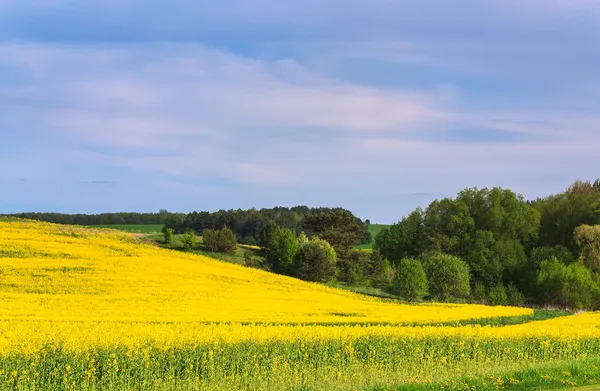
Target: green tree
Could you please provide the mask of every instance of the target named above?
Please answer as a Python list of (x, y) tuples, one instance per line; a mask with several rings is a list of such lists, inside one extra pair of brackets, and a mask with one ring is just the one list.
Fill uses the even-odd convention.
[(352, 250), (346, 253), (345, 253), (343, 257), (338, 257), (337, 268), (338, 266), (338, 279), (352, 285), (369, 285), (370, 281), (370, 255), (360, 250)]
[(505, 286), (501, 282), (491, 288), (488, 294), (488, 302), (492, 305), (506, 305), (508, 302), (508, 297)]
[(572, 251), (576, 251), (576, 242), (574, 234), (576, 227), (583, 225), (593, 225), (600, 224), (600, 193), (597, 186), (600, 181), (593, 183), (590, 182), (576, 181), (563, 193), (552, 195), (545, 198), (536, 200), (532, 205), (541, 213), (541, 224), (539, 238), (539, 246), (553, 246), (562, 245), (568, 248)]
[(196, 246), (197, 242), (197, 238), (196, 233), (193, 229), (188, 229), (183, 236), (182, 240), (183, 246), (185, 250), (189, 251), (193, 250)]
[(167, 244), (171, 244), (173, 239), (174, 229), (170, 228), (166, 228), (164, 231), (164, 243)]
[(206, 250), (211, 252), (228, 253), (234, 253), (237, 248), (237, 241), (235, 236), (233, 232), (229, 227), (226, 226), (219, 230), (207, 229), (202, 230), (203, 243)]
[(351, 212), (344, 210), (335, 210), (307, 216), (303, 223), (303, 227), (308, 236), (317, 236), (331, 244), (340, 258), (345, 256), (353, 246), (361, 244), (364, 234), (364, 225)]
[(269, 245), (271, 241), (272, 237), (278, 226), (274, 221), (268, 221), (265, 225), (260, 231), (259, 234), (259, 238), (258, 242), (259, 246), (266, 249)]
[(600, 271), (600, 225), (591, 226), (585, 225), (575, 228), (575, 240), (580, 249), (580, 261), (594, 272), (599, 273)]
[(555, 258), (547, 261), (543, 261), (538, 272), (537, 278), (538, 294), (543, 297), (545, 302), (552, 304), (575, 309), (594, 309), (598, 304), (596, 301), (598, 297), (599, 287), (593, 275), (589, 269), (580, 263), (573, 263), (569, 265), (565, 265)]
[(382, 255), (379, 250), (375, 249), (369, 254), (369, 277), (373, 286), (384, 289), (389, 288), (395, 277), (395, 273), (389, 260)]
[(418, 257), (423, 241), (423, 212), (419, 207), (399, 222), (390, 226), (389, 229), (382, 230), (376, 237), (375, 245), (374, 247), (380, 251), (384, 257), (397, 263), (400, 259), (408, 257)]
[(327, 242), (317, 237), (313, 237), (308, 241), (304, 241), (296, 255), (295, 260), (295, 271), (298, 278), (308, 281), (321, 282), (323, 283), (331, 281), (335, 276), (336, 272), (336, 253), (332, 246)]
[(271, 240), (267, 249), (266, 261), (271, 270), (277, 273), (289, 275), (293, 275), (294, 262), (296, 255), (300, 248), (295, 232), (287, 228), (277, 227), (272, 234)]
[(506, 290), (508, 302), (511, 306), (523, 306), (525, 303), (525, 296), (521, 293), (513, 282), (510, 282)]
[(427, 257), (424, 263), (425, 270), (429, 283), (429, 291), (433, 296), (443, 300), (453, 297), (458, 298), (467, 298), (470, 294), (470, 275), (469, 266), (464, 261), (457, 257), (451, 255), (440, 253), (436, 253)]
[(397, 274), (394, 283), (394, 292), (400, 296), (410, 301), (413, 301), (421, 299), (427, 294), (428, 282), (426, 274), (422, 264), (419, 260), (408, 258), (404, 258), (399, 261), (397, 269)]
[(474, 301), (481, 303), (483, 303), (487, 301), (487, 295), (486, 288), (484, 284), (480, 282), (476, 282), (474, 286), (472, 292), (472, 297)]

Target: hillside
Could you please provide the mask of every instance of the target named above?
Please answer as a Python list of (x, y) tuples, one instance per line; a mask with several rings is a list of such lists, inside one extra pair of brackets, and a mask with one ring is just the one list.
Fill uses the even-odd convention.
[(322, 323), (386, 322), (393, 323), (428, 322), (528, 314), (531, 310), (514, 308), (465, 305), (406, 305), (387, 302), (278, 275), (217, 261), (206, 257), (161, 249), (151, 245), (138, 243), (131, 235), (105, 230), (96, 230), (19, 220), (0, 222), (0, 319), (55, 320), (98, 320), (164, 322), (243, 322)]

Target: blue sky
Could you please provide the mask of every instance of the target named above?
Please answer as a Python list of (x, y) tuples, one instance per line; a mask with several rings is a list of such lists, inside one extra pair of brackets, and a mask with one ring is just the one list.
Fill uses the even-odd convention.
[(375, 222), (391, 223), (437, 197), (452, 196), (465, 187), (504, 186), (532, 198), (560, 191), (576, 179), (596, 179), (600, 162), (600, 2), (593, 0), (413, 1), (371, 0), (231, 0), (216, 2), (184, 0), (165, 1), (137, 0), (0, 0), (0, 212), (43, 211), (99, 213), (107, 211), (210, 210), (284, 205), (341, 206)]

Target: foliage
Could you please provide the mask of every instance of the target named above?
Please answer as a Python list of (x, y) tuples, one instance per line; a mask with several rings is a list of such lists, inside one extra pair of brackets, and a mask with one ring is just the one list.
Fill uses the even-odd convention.
[(369, 262), (368, 268), (369, 272), (370, 280), (373, 286), (378, 288), (387, 289), (391, 288), (392, 283), (396, 275), (395, 271), (388, 259), (383, 257), (379, 250), (375, 249), (370, 253), (368, 262)]
[(427, 294), (428, 282), (422, 263), (418, 260), (410, 258), (405, 258), (400, 260), (397, 267), (397, 274), (394, 283), (394, 293), (410, 301), (420, 300)]
[(219, 230), (206, 229), (202, 231), (203, 244), (207, 251), (213, 252), (226, 253), (230, 254), (235, 252), (237, 248), (237, 243), (236, 238), (233, 232), (230, 228), (225, 226)]
[(469, 266), (459, 258), (448, 254), (437, 253), (428, 257), (424, 262), (424, 266), (429, 283), (429, 293), (438, 298), (444, 300), (451, 298), (467, 298), (470, 294), (470, 277)]
[(317, 237), (314, 237), (309, 240), (303, 240), (298, 243), (302, 243), (300, 248), (295, 257), (295, 273), (298, 278), (308, 281), (320, 282), (324, 283), (334, 279), (336, 272), (336, 253), (332, 246), (327, 242)]
[(196, 247), (197, 243), (197, 238), (196, 233), (194, 230), (190, 229), (185, 232), (182, 238), (182, 243), (185, 250), (190, 251)]
[(500, 283), (495, 286), (491, 288), (488, 294), (488, 300), (489, 304), (494, 305), (504, 305), (508, 304), (508, 297), (506, 289), (503, 284)]
[(354, 285), (365, 286), (369, 285), (371, 283), (370, 274), (371, 270), (370, 259), (370, 255), (360, 250), (351, 250), (342, 256), (344, 257), (338, 257), (338, 280)]
[(317, 236), (326, 241), (335, 249), (336, 253), (342, 257), (346, 255), (352, 247), (361, 244), (365, 228), (361, 221), (354, 216), (351, 212), (343, 210), (334, 210), (316, 214), (308, 215), (303, 222), (303, 228), (308, 236)]
[(600, 271), (600, 225), (591, 226), (583, 225), (576, 228), (574, 233), (577, 246), (580, 248), (580, 258), (583, 264), (584, 264), (594, 272), (599, 273)]
[(506, 292), (507, 294), (508, 304), (514, 306), (521, 306), (525, 305), (525, 296), (519, 290), (513, 282), (511, 282), (507, 287)]
[(171, 244), (173, 240), (174, 230), (170, 228), (168, 228), (164, 230), (164, 243), (167, 244)]
[(295, 258), (300, 248), (295, 232), (289, 229), (277, 226), (271, 236), (271, 239), (266, 251), (266, 261), (271, 270), (281, 274), (292, 275), (294, 271), (294, 264)]
[(583, 225), (595, 225), (600, 224), (600, 191), (598, 187), (599, 180), (594, 183), (579, 181), (574, 182), (565, 192), (549, 196), (545, 198), (536, 200), (533, 205), (541, 214), (541, 225), (540, 229), (539, 242), (541, 246), (565, 246), (573, 252), (576, 248), (576, 244), (574, 233), (576, 227)]
[(487, 301), (487, 292), (486, 288), (484, 284), (480, 282), (476, 282), (474, 286), (471, 293), (472, 297), (475, 302), (484, 303)]
[(573, 263), (567, 266), (562, 263), (556, 258), (542, 262), (537, 277), (538, 294), (543, 295), (546, 302), (552, 304), (576, 309), (591, 308), (597, 307), (599, 303), (598, 298), (599, 287), (590, 270), (580, 263)]
[(397, 223), (393, 225), (388, 229), (384, 229), (376, 236), (374, 247), (379, 250), (384, 257), (391, 260), (396, 264), (400, 259), (408, 257), (418, 257), (419, 251), (424, 239), (423, 234), (423, 211), (419, 208)]

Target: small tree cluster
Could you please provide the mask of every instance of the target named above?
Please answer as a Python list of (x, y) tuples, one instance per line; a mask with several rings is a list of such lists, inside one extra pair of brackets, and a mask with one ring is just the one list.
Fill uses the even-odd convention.
[(595, 275), (586, 267), (581, 263), (573, 263), (569, 265), (565, 265), (556, 258), (542, 262), (537, 275), (536, 283), (539, 295), (543, 295), (546, 302), (552, 304), (575, 309), (591, 308), (596, 310), (600, 305), (600, 286), (597, 275)]
[(237, 245), (236, 237), (233, 232), (229, 227), (226, 226), (219, 230), (207, 229), (202, 231), (203, 244), (206, 249), (211, 252), (229, 253), (233, 253), (236, 251)]
[(183, 236), (182, 241), (183, 246), (185, 250), (190, 251), (194, 249), (196, 247), (197, 243), (197, 236), (195, 231), (191, 229), (188, 229)]
[(336, 266), (337, 257), (334, 248), (325, 240), (315, 237), (309, 239), (302, 233), (298, 238), (292, 230), (280, 227), (276, 227), (272, 232), (270, 242), (266, 250), (266, 258), (267, 266), (272, 270), (278, 273), (297, 277), (306, 281), (323, 282), (327, 282), (331, 280), (335, 277), (337, 271)]
[(164, 231), (164, 243), (167, 244), (171, 244), (173, 240), (174, 230), (171, 228), (166, 228)]

